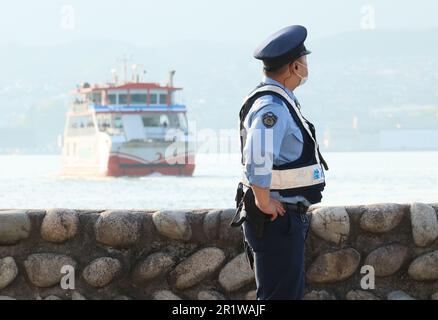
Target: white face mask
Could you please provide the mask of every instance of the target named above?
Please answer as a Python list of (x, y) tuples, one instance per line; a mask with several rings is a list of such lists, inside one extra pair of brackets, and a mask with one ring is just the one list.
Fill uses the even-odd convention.
[[(305, 77), (300, 75), (297, 73), (295, 73), (299, 76), (297, 77), (300, 77), (300, 81), (299, 86), (300, 86), (304, 85), (307, 81), (308, 80), (308, 76)], [(307, 68), (307, 65), (305, 65), (297, 61), (297, 63), (306, 68)]]

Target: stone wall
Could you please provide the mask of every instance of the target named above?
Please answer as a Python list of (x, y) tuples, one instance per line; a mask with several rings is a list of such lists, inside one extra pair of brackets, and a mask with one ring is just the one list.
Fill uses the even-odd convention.
[[(0, 299), (204, 299), (255, 299), (254, 273), (249, 267), (243, 252), (241, 231), (228, 225), (234, 210), (160, 211), (107, 211), (50, 209), (46, 210), (0, 210)], [(437, 204), (414, 203), (410, 205), (390, 204), (338, 207), (311, 207), (311, 229), (306, 246), (306, 299), (438, 299), (438, 241)], [(375, 290), (361, 290), (361, 268), (365, 265), (373, 266), (375, 274)], [(73, 271), (75, 289), (62, 289), (62, 283), (72, 285)]]

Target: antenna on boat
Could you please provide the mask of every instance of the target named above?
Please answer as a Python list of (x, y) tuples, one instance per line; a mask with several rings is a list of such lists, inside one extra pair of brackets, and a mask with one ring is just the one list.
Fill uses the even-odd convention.
[(117, 70), (115, 69), (111, 69), (112, 79), (113, 83), (116, 84), (118, 83), (118, 79)]
[(143, 74), (146, 74), (146, 72), (143, 68), (139, 68), (144, 66), (141, 64), (133, 64), (132, 67), (132, 81), (136, 83), (139, 83), (140, 81), (140, 75), (139, 71), (141, 70)]
[(124, 77), (124, 82), (127, 83), (128, 71), (128, 61), (129, 63), (132, 59), (132, 55), (124, 55), (122, 58), (118, 59), (118, 61), (123, 63)]
[(173, 70), (169, 72), (169, 76), (167, 86), (169, 87), (173, 87), (173, 82), (174, 76), (176, 72), (177, 71)]

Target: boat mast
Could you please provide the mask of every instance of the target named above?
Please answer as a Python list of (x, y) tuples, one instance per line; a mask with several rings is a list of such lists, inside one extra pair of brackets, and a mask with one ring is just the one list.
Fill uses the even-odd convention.
[(124, 83), (127, 83), (128, 81), (128, 62), (132, 61), (132, 55), (124, 55), (122, 58), (118, 59), (118, 61), (123, 63), (124, 77)]

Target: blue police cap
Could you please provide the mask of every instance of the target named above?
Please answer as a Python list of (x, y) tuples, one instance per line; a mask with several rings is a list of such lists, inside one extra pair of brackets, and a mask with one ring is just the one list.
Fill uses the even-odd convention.
[(284, 28), (271, 35), (256, 48), (254, 52), (254, 58), (263, 61), (265, 70), (270, 71), (274, 70), (286, 64), (294, 61), (304, 55), (311, 53), (303, 44), (307, 37), (307, 30), (305, 27), (298, 25), (293, 25)]

